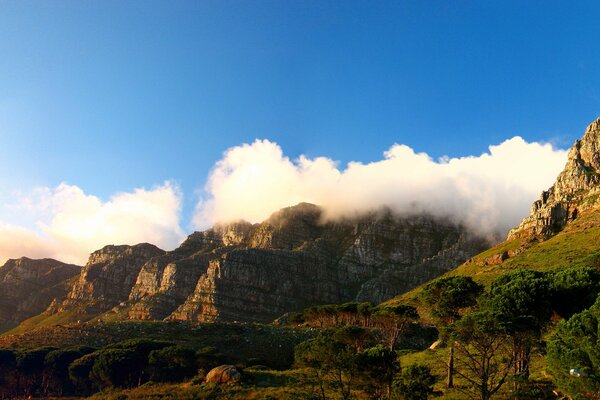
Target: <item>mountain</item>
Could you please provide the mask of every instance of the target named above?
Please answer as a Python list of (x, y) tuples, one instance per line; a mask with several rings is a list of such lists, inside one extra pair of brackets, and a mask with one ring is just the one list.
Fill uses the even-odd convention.
[(39, 314), (47, 308), (55, 298), (63, 297), (69, 290), (70, 280), (79, 274), (81, 267), (75, 265), (67, 264), (51, 259), (34, 260), (25, 257), (18, 259), (8, 260), (0, 269), (0, 330), (10, 328), (23, 320)]
[[(533, 203), (530, 214), (515, 228), (510, 231), (505, 241), (471, 258), (461, 265), (445, 274), (469, 276), (481, 283), (488, 285), (498, 276), (507, 271), (517, 268), (524, 268), (542, 271), (558, 270), (570, 266), (588, 266), (600, 268), (600, 117), (588, 126), (582, 138), (576, 141), (570, 149), (565, 167), (552, 186), (541, 194), (540, 199)], [(391, 303), (410, 301), (416, 301), (421, 288), (416, 288), (391, 300)]]
[(446, 220), (424, 215), (399, 218), (387, 209), (342, 221), (324, 221), (320, 206), (305, 203), (280, 210), (259, 225), (242, 222), (217, 225), (205, 231), (192, 233), (176, 250), (166, 252), (150, 244), (131, 246), (107, 246), (93, 253), (68, 290), (51, 304), (43, 314), (25, 322), (21, 328), (87, 320), (99, 316), (104, 319), (179, 320), (206, 322), (221, 321), (270, 321), (290, 311), (297, 311), (314, 304), (339, 303), (355, 300), (381, 302), (446, 272), (488, 246), (486, 241), (468, 232), (466, 228)]
[(508, 239), (551, 236), (561, 230), (566, 224), (576, 219), (579, 213), (597, 207), (600, 189), (600, 118), (588, 126), (582, 138), (576, 141), (569, 151), (568, 160), (564, 169), (559, 175), (554, 185), (542, 193), (539, 200), (533, 203), (530, 216), (524, 219), (518, 227), (510, 231)]

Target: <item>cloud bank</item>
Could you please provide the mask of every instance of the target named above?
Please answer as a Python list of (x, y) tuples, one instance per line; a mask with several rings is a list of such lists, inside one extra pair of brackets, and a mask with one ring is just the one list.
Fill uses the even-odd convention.
[(244, 219), (254, 223), (264, 220), (275, 210), (304, 201), (322, 205), (328, 218), (335, 218), (363, 213), (385, 206), (401, 214), (427, 213), (450, 218), (490, 237), (501, 238), (527, 214), (530, 206), (540, 193), (551, 185), (566, 163), (567, 152), (542, 143), (528, 143), (520, 137), (514, 137), (497, 145), (489, 146), (489, 151), (478, 156), (434, 160), (425, 153), (417, 153), (407, 146), (395, 144), (385, 152), (382, 160), (365, 164), (353, 161), (341, 170), (335, 161), (325, 157), (309, 158), (302, 156), (295, 160), (286, 157), (278, 144), (267, 140), (257, 140), (251, 144), (245, 144), (228, 149), (212, 171), (205, 187), (206, 199), (197, 205), (192, 224), (199, 229), (217, 222)]
[(11, 205), (5, 207), (6, 213), (11, 212), (11, 218), (21, 221), (28, 220), (33, 221), (30, 228), (3, 223), (0, 215), (0, 266), (9, 258), (17, 258), (25, 255), (32, 258), (52, 257), (62, 261), (83, 264), (87, 259), (89, 253), (108, 244), (136, 244), (142, 242), (149, 242), (168, 249), (175, 247), (185, 235), (179, 225), (181, 205), (181, 195), (177, 187), (168, 182), (151, 190), (136, 189), (131, 192), (115, 194), (106, 202), (95, 196), (86, 194), (79, 187), (63, 183), (55, 188), (38, 188), (25, 196), (21, 196)]

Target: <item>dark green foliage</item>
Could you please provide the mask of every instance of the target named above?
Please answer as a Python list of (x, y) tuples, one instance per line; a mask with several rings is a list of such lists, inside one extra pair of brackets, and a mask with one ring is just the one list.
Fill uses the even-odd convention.
[(94, 388), (95, 388), (91, 379), (91, 372), (97, 357), (98, 357), (98, 353), (94, 352), (95, 353), (88, 354), (78, 359), (71, 363), (68, 369), (69, 377), (71, 381), (79, 392), (85, 394), (91, 394)]
[[(600, 389), (600, 297), (591, 308), (573, 316), (568, 320), (561, 321), (555, 334), (549, 339), (547, 347), (547, 363), (553, 375), (554, 382), (574, 399), (591, 399), (599, 397)], [(569, 371), (576, 369), (573, 374)]]
[(371, 394), (373, 398), (380, 399), (385, 397), (389, 397), (391, 393), (392, 381), (399, 368), (397, 361), (397, 353), (381, 345), (377, 346), (365, 349), (357, 354), (356, 362), (363, 381), (365, 390)]
[(392, 306), (378, 307), (371, 317), (372, 321), (379, 329), (384, 342), (386, 343), (390, 350), (393, 350), (399, 337), (407, 328), (411, 323), (419, 318), (416, 308), (406, 305), (398, 305)]
[(514, 389), (518, 390), (522, 384), (528, 381), (531, 356), (532, 351), (539, 347), (542, 330), (548, 324), (552, 312), (550, 282), (548, 273), (520, 269), (502, 275), (494, 281), (489, 292), (483, 299), (483, 308), (493, 314), (499, 325), (511, 336), (514, 358)]
[(351, 345), (354, 348), (359, 351), (361, 350), (370, 343), (374, 342), (374, 336), (372, 331), (368, 329), (358, 326), (344, 326), (336, 330), (333, 337), (334, 340)]
[(435, 377), (431, 374), (431, 370), (426, 366), (411, 365), (402, 369), (401, 374), (394, 379), (393, 384), (394, 392), (400, 395), (404, 400), (427, 400), (429, 396), (433, 391), (433, 386), (435, 382)]
[[(448, 277), (438, 279), (427, 285), (423, 290), (421, 297), (425, 304), (429, 306), (432, 316), (437, 319), (441, 338), (447, 340), (447, 327), (456, 321), (461, 317), (461, 311), (476, 304), (478, 298), (483, 291), (483, 287), (475, 282), (470, 277), (458, 276)], [(453, 387), (454, 373), (454, 352), (452, 340), (448, 342), (450, 348), (447, 366), (447, 373), (446, 386), (449, 388)]]
[(44, 360), (44, 369), (45, 393), (52, 393), (61, 396), (66, 393), (72, 392), (73, 388), (70, 380), (69, 379), (69, 367), (71, 363), (80, 358), (92, 350), (88, 348), (77, 348), (79, 349), (55, 350), (47, 353)]
[(456, 373), (469, 382), (474, 392), (483, 400), (491, 398), (505, 383), (514, 363), (511, 337), (507, 334), (504, 327), (493, 314), (488, 311), (480, 311), (465, 316), (452, 325), (452, 337), (454, 341), (456, 368)]
[(356, 351), (351, 345), (337, 341), (324, 334), (322, 334), (314, 338), (301, 343), (296, 347), (295, 354), (296, 364), (301, 367), (306, 367), (313, 370), (320, 385), (322, 399), (325, 399), (325, 391), (324, 387), (327, 382), (333, 382), (333, 388), (337, 390), (343, 399), (349, 399), (352, 382), (355, 377), (356, 367), (355, 361)]
[(484, 300), (484, 306), (491, 311), (509, 332), (515, 332), (527, 330), (539, 332), (549, 320), (552, 311), (550, 293), (550, 282), (546, 273), (523, 269), (519, 269), (500, 276), (493, 283), (488, 294)]
[(94, 362), (90, 375), (91, 380), (98, 386), (102, 388), (107, 387), (118, 387), (123, 388), (128, 387), (132, 387), (139, 384), (141, 380), (141, 372), (145, 367), (139, 355), (133, 349), (126, 349), (110, 348), (96, 352), (97, 356)]
[(197, 371), (196, 364), (196, 352), (192, 349), (180, 346), (172, 346), (150, 352), (148, 360), (148, 367), (151, 380), (159, 382), (175, 382), (190, 378), (195, 375)]
[(16, 357), (15, 353), (11, 350), (7, 349), (0, 349), (0, 398), (8, 398), (15, 391), (10, 386), (11, 381), (16, 373)]
[(198, 368), (202, 368), (207, 370), (207, 371), (220, 364), (226, 362), (226, 358), (222, 355), (216, 347), (208, 346), (199, 349), (196, 353), (196, 363)]
[(439, 278), (428, 285), (423, 289), (421, 296), (426, 305), (431, 307), (431, 313), (445, 325), (449, 324), (460, 318), (460, 311), (465, 308), (470, 307), (475, 305), (478, 297), (483, 291), (483, 287), (475, 282), (470, 277), (458, 276)]
[(552, 307), (562, 318), (567, 318), (592, 306), (600, 293), (600, 271), (591, 267), (572, 267), (553, 273), (550, 277), (552, 293)]
[(28, 396), (41, 394), (43, 393), (42, 380), (42, 376), (44, 368), (44, 361), (47, 354), (56, 349), (49, 347), (45, 347), (32, 350), (25, 351), (17, 353), (16, 358), (17, 370), (20, 380), (18, 387), (22, 384), (24, 389), (22, 393)]

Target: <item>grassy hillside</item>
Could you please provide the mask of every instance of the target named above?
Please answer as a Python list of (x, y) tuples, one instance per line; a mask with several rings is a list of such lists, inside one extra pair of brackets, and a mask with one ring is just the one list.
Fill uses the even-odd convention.
[[(524, 241), (517, 239), (501, 243), (475, 256), (462, 265), (443, 276), (468, 276), (487, 287), (492, 283), (494, 279), (506, 272), (518, 268), (524, 268), (539, 271), (552, 271), (571, 266), (592, 266), (600, 269), (600, 209), (596, 208), (580, 215), (576, 220), (569, 224), (560, 232), (547, 240), (541, 241)], [(418, 295), (424, 284), (408, 292), (388, 301), (389, 304), (406, 303), (417, 304)], [(503, 254), (510, 257), (495, 265)]]

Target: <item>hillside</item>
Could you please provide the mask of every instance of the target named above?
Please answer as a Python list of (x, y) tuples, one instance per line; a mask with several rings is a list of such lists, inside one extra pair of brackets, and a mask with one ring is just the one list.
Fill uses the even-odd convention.
[(486, 241), (473, 235), (464, 227), (446, 220), (425, 215), (405, 217), (399, 217), (386, 210), (340, 221), (322, 221), (322, 209), (312, 204), (302, 203), (279, 211), (262, 223), (253, 225), (245, 222), (218, 225), (206, 231), (193, 233), (175, 250), (166, 252), (150, 244), (130, 246), (107, 246), (91, 254), (87, 263), (52, 303), (48, 302), (28, 319), (9, 333), (20, 333), (36, 328), (100, 318), (107, 321), (120, 320), (173, 320), (203, 322), (226, 321), (252, 321), (269, 322), (288, 312), (301, 310), (315, 304), (340, 303), (353, 300), (379, 302), (406, 291), (451, 269), (486, 247)]
[[(443, 276), (467, 276), (486, 286), (503, 273), (518, 268), (524, 268), (539, 271), (551, 271), (572, 266), (588, 266), (600, 268), (600, 118), (588, 126), (582, 138), (573, 145), (569, 152), (568, 160), (563, 171), (558, 176), (555, 184), (541, 194), (540, 199), (533, 203), (530, 215), (523, 220), (519, 226), (510, 231), (505, 241), (471, 258)], [(420, 292), (421, 286), (388, 301), (390, 304), (408, 301), (414, 302)]]

